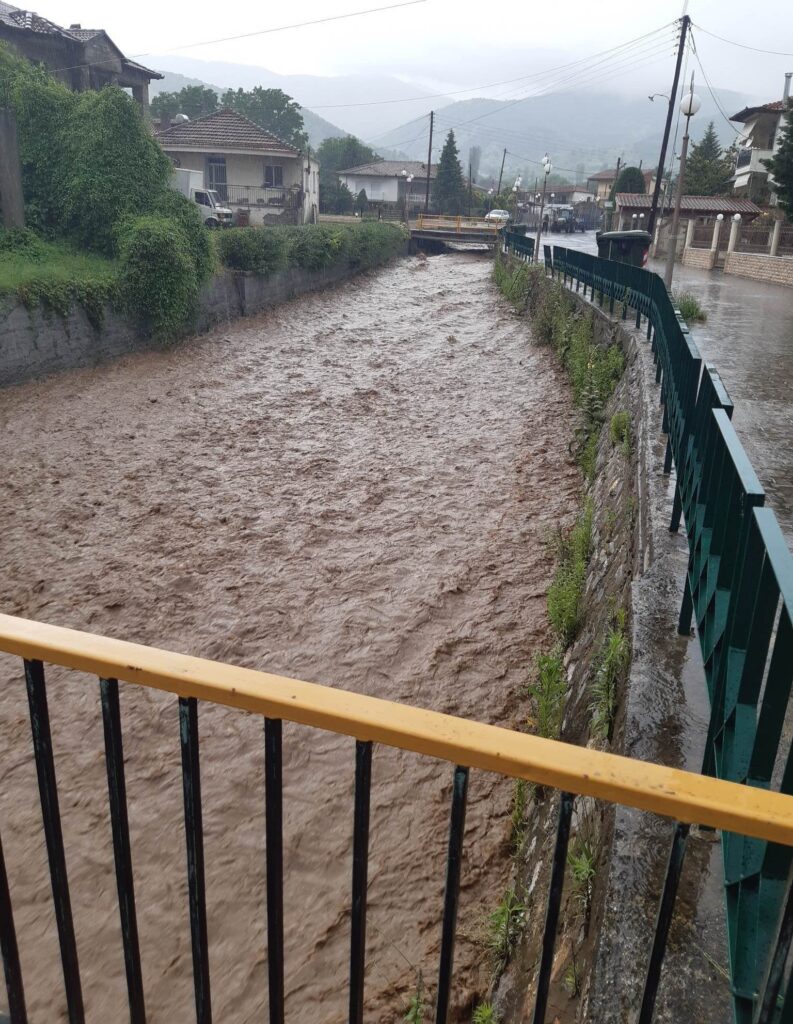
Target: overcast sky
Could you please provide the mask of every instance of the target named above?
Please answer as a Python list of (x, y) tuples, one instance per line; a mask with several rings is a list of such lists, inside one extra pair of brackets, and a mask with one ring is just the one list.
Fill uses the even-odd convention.
[[(230, 6), (198, 0), (188, 4), (155, 0), (109, 4), (104, 0), (32, 0), (30, 7), (59, 24), (105, 28), (123, 51), (157, 67), (156, 55), (175, 53), (190, 58), (254, 65), (287, 74), (335, 75), (373, 72), (396, 75), (430, 89), (460, 89), (540, 71), (601, 51), (669, 24), (683, 12), (680, 0), (639, 3), (634, 0), (563, 0), (562, 4), (524, 0), (500, 0), (496, 5), (473, 0), (435, 0), (342, 21), (243, 39), (187, 48), (187, 44), (385, 5), (395, 0), (304, 0), (299, 4), (264, 5), (258, 0), (235, 0)], [(758, 48), (793, 53), (793, 17), (790, 0), (691, 0), (689, 11), (695, 25)], [(769, 99), (781, 96), (784, 71), (793, 70), (793, 56), (771, 56), (740, 49), (695, 31), (702, 62), (713, 87), (735, 89)], [(628, 91), (661, 88), (670, 80), (672, 47), (649, 45), (667, 37), (653, 37), (644, 52), (637, 50), (633, 63), (612, 74), (582, 78), (581, 86)], [(469, 94), (513, 97), (521, 85), (473, 92)]]

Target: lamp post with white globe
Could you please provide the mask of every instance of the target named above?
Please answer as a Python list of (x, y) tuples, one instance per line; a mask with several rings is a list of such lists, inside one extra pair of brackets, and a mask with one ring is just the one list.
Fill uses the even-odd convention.
[(676, 250), (681, 206), (684, 188), (685, 168), (689, 138), (689, 127), (691, 117), (695, 115), (700, 108), (701, 102), (698, 96), (693, 92), (694, 80), (694, 74), (692, 73), (689, 93), (681, 100), (680, 109), (686, 118), (685, 127), (685, 133), (683, 137), (677, 186), (665, 273), (665, 281), (667, 288), (671, 288)]
[(534, 257), (535, 262), (540, 261), (540, 242), (542, 233), (543, 217), (547, 184), (549, 175), (552, 171), (552, 164), (551, 159), (547, 152), (542, 159), (544, 174), (543, 188), (537, 232), (537, 236)]

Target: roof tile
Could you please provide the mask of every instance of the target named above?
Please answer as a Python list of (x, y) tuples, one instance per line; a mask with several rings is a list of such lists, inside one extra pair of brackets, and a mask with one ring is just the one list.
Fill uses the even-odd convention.
[[(681, 210), (687, 211), (707, 212), (731, 214), (737, 213), (746, 214), (759, 214), (763, 211), (751, 200), (737, 197), (713, 196), (683, 196), (681, 202)], [(652, 197), (646, 194), (618, 193), (616, 199), (618, 207), (649, 210), (652, 202)], [(671, 198), (666, 205), (666, 209), (672, 209), (672, 203)]]
[[(338, 175), (356, 175), (382, 177), (401, 177), (403, 170), (407, 171), (407, 175), (426, 178), (426, 163), (418, 161), (399, 161), (379, 160), (338, 171)], [(437, 173), (437, 163), (431, 166), (430, 179), (436, 178)]]
[(272, 153), (287, 156), (296, 156), (299, 150), (257, 125), (246, 117), (230, 109), (223, 109), (200, 118), (171, 125), (168, 129), (157, 133), (157, 137), (164, 150), (178, 150), (182, 148), (221, 152), (235, 150)]

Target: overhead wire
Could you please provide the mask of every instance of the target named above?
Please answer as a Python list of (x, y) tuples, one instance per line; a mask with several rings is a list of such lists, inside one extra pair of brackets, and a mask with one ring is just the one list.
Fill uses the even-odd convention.
[[(219, 37), (209, 40), (162, 48), (172, 51), (176, 51), (194, 48), (270, 34), (342, 20), (426, 3), (429, 0), (401, 0), (390, 5), (323, 17), (302, 22), (262, 29), (227, 37)], [(115, 61), (117, 57), (54, 69), (53, 73), (91, 67)], [(140, 57), (150, 57), (155, 55), (152, 50), (131, 55), (125, 59), (134, 60)]]
[(730, 121), (718, 100), (712, 88), (709, 80), (702, 63), (696, 44), (696, 40), (692, 30), (691, 35), (691, 40), (692, 50), (697, 62), (709, 93), (717, 109), (735, 137), (740, 136), (740, 130), (736, 128), (735, 123)]
[(770, 55), (788, 57), (793, 57), (793, 52), (778, 51), (760, 48), (726, 38), (705, 28), (705, 27), (697, 23), (693, 23), (698, 30), (723, 42), (740, 48), (763, 54)]

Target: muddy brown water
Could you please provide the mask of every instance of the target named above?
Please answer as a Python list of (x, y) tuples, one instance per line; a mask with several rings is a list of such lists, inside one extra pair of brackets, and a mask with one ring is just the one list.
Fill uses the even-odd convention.
[[(229, 326), (169, 351), (148, 353), (0, 392), (3, 467), (0, 608), (6, 612), (298, 677), (486, 721), (516, 727), (525, 713), (521, 696), (534, 654), (546, 642), (545, 593), (552, 569), (547, 538), (575, 509), (579, 476), (567, 452), (573, 426), (567, 390), (548, 352), (529, 346), (525, 321), (517, 319), (489, 281), (490, 261), (479, 255), (405, 259), (387, 270)], [(334, 1024), (346, 1019), (354, 741), (289, 724), (284, 731), (285, 898), (287, 1017), (291, 1024)], [(376, 747), (373, 765), (366, 1020), (400, 1020), (420, 967), (432, 992), (437, 967), (452, 768), (435, 760)], [(267, 1001), (265, 920), (262, 720), (255, 716), (201, 704), (200, 723), (212, 996), (217, 1021), (262, 1021)], [(194, 1021), (176, 698), (122, 684), (121, 693), (131, 834), (147, 1006), (152, 1024)], [(71, 891), (88, 1021), (122, 1021), (127, 1012), (110, 837), (98, 686), (91, 677), (49, 669), (48, 689)], [(0, 829), (9, 871), (31, 1022), (66, 1020), (21, 666), (5, 656), (0, 661)], [(457, 1017), (488, 977), (480, 942), (483, 922), (508, 883), (509, 781), (472, 771), (455, 975)]]

